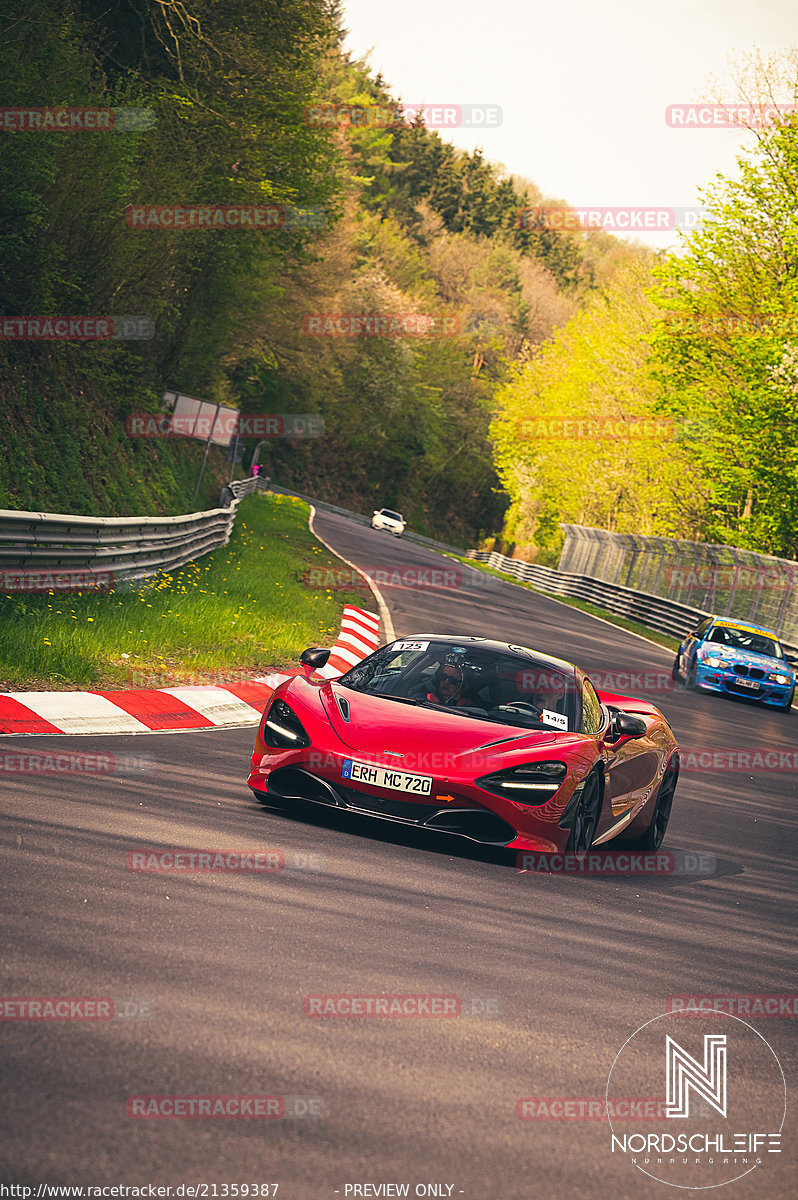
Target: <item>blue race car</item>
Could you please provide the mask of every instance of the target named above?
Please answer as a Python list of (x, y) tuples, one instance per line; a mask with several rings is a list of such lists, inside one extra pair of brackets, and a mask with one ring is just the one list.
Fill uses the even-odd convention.
[(682, 680), (687, 689), (698, 689), (745, 697), (786, 712), (791, 708), (796, 686), (795, 660), (788, 658), (775, 633), (765, 628), (725, 618), (709, 617), (681, 642), (672, 670), (674, 680)]

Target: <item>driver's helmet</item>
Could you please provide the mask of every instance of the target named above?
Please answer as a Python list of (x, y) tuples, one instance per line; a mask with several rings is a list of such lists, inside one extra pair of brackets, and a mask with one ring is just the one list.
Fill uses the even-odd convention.
[(439, 666), (434, 679), (435, 690), (437, 691), (445, 670), (454, 668), (460, 672), (461, 684), (452, 697), (452, 700), (457, 700), (482, 686), (487, 677), (487, 663), (476, 658), (467, 649), (455, 647), (448, 651), (443, 661)]

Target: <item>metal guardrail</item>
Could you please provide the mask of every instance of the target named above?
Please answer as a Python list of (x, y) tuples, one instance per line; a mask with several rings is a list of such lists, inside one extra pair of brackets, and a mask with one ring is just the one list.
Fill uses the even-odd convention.
[[(267, 475), (226, 483), (217, 509), (174, 517), (93, 517), (0, 510), (0, 571), (51, 573), (74, 571), (91, 576), (112, 576), (114, 584), (136, 582), (179, 567), (229, 542), (240, 499), (262, 489), (297, 498), (324, 511), (340, 514), (362, 525), (371, 525), (369, 517), (272, 484)], [(680, 639), (703, 618), (721, 611), (718, 606), (701, 608), (591, 575), (554, 569), (508, 557), (497, 552), (469, 551), (408, 531), (403, 536), (414, 543), (478, 561), (548, 593), (582, 600)], [(567, 538), (591, 545), (592, 565), (599, 566), (595, 544), (606, 548), (612, 540), (613, 565), (617, 574), (619, 549), (632, 544), (637, 556), (643, 543), (669, 543), (672, 539), (646, 539), (563, 525)], [(781, 641), (790, 652), (798, 652), (798, 646), (785, 640), (782, 632)], [(735, 548), (705, 547), (697, 543), (684, 543), (713, 551)], [(627, 583), (633, 575), (634, 558), (626, 573)], [(791, 566), (782, 560), (767, 559), (768, 563)], [(734, 617), (745, 619), (746, 614), (735, 612)], [(661, 563), (654, 580), (662, 576)], [(607, 536), (581, 537), (580, 533)]]
[(798, 562), (758, 553), (725, 544), (700, 543), (682, 539), (626, 534), (579, 525), (561, 524), (565, 540), (557, 571), (587, 576), (612, 584), (616, 584), (698, 610), (753, 623), (772, 629), (784, 641), (798, 642)]
[(110, 576), (114, 586), (144, 580), (161, 572), (173, 570), (212, 550), (227, 545), (232, 532), (239, 498), (255, 490), (258, 482), (255, 478), (226, 485), (230, 502), (216, 509), (173, 517), (94, 517), (0, 510), (0, 572), (13, 573), (57, 574), (67, 572), (79, 572), (87, 578), (87, 588), (101, 579), (105, 583)]
[[(507, 574), (542, 591), (555, 595), (584, 600), (611, 613), (637, 622), (653, 630), (667, 634), (680, 640), (704, 618), (714, 614), (707, 610), (695, 608), (674, 601), (593, 577), (561, 571), (511, 558), (497, 552), (483, 552), (468, 550), (467, 557)], [(782, 644), (791, 652), (798, 651), (798, 647), (782, 640)]]
[(269, 477), (259, 475), (241, 480), (230, 481), (223, 487), (220, 497), (220, 507), (228, 507), (233, 500), (237, 500), (258, 490), (268, 490)]

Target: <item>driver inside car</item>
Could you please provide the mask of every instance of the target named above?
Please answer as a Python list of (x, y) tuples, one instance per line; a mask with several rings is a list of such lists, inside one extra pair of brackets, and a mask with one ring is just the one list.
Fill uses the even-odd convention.
[(432, 688), (424, 694), (417, 694), (415, 698), (429, 703), (451, 707), (483, 707), (476, 690), (476, 684), (474, 674), (465, 663), (450, 654), (439, 667), (432, 681)]

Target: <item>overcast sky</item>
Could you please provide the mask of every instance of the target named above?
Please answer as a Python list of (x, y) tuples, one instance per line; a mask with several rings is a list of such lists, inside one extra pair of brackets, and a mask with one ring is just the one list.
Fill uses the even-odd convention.
[[(440, 129), (442, 137), (470, 151), (480, 145), (486, 158), (534, 181), (546, 196), (565, 200), (576, 208), (598, 206), (668, 208), (698, 206), (698, 190), (719, 173), (734, 174), (737, 154), (755, 139), (739, 129), (677, 129), (666, 124), (667, 106), (709, 99), (714, 77), (725, 102), (740, 101), (730, 81), (730, 56), (744, 56), (757, 47), (766, 55), (787, 51), (798, 42), (798, 0), (547, 0), (406, 0), (401, 5), (380, 0), (345, 0), (346, 49), (358, 58), (370, 53), (372, 70), (381, 72), (394, 94), (409, 103), (500, 106), (502, 122), (488, 129)], [(676, 234), (641, 234), (641, 239), (659, 246), (676, 244)], [(780, 103), (794, 99), (788, 91), (780, 93)]]

